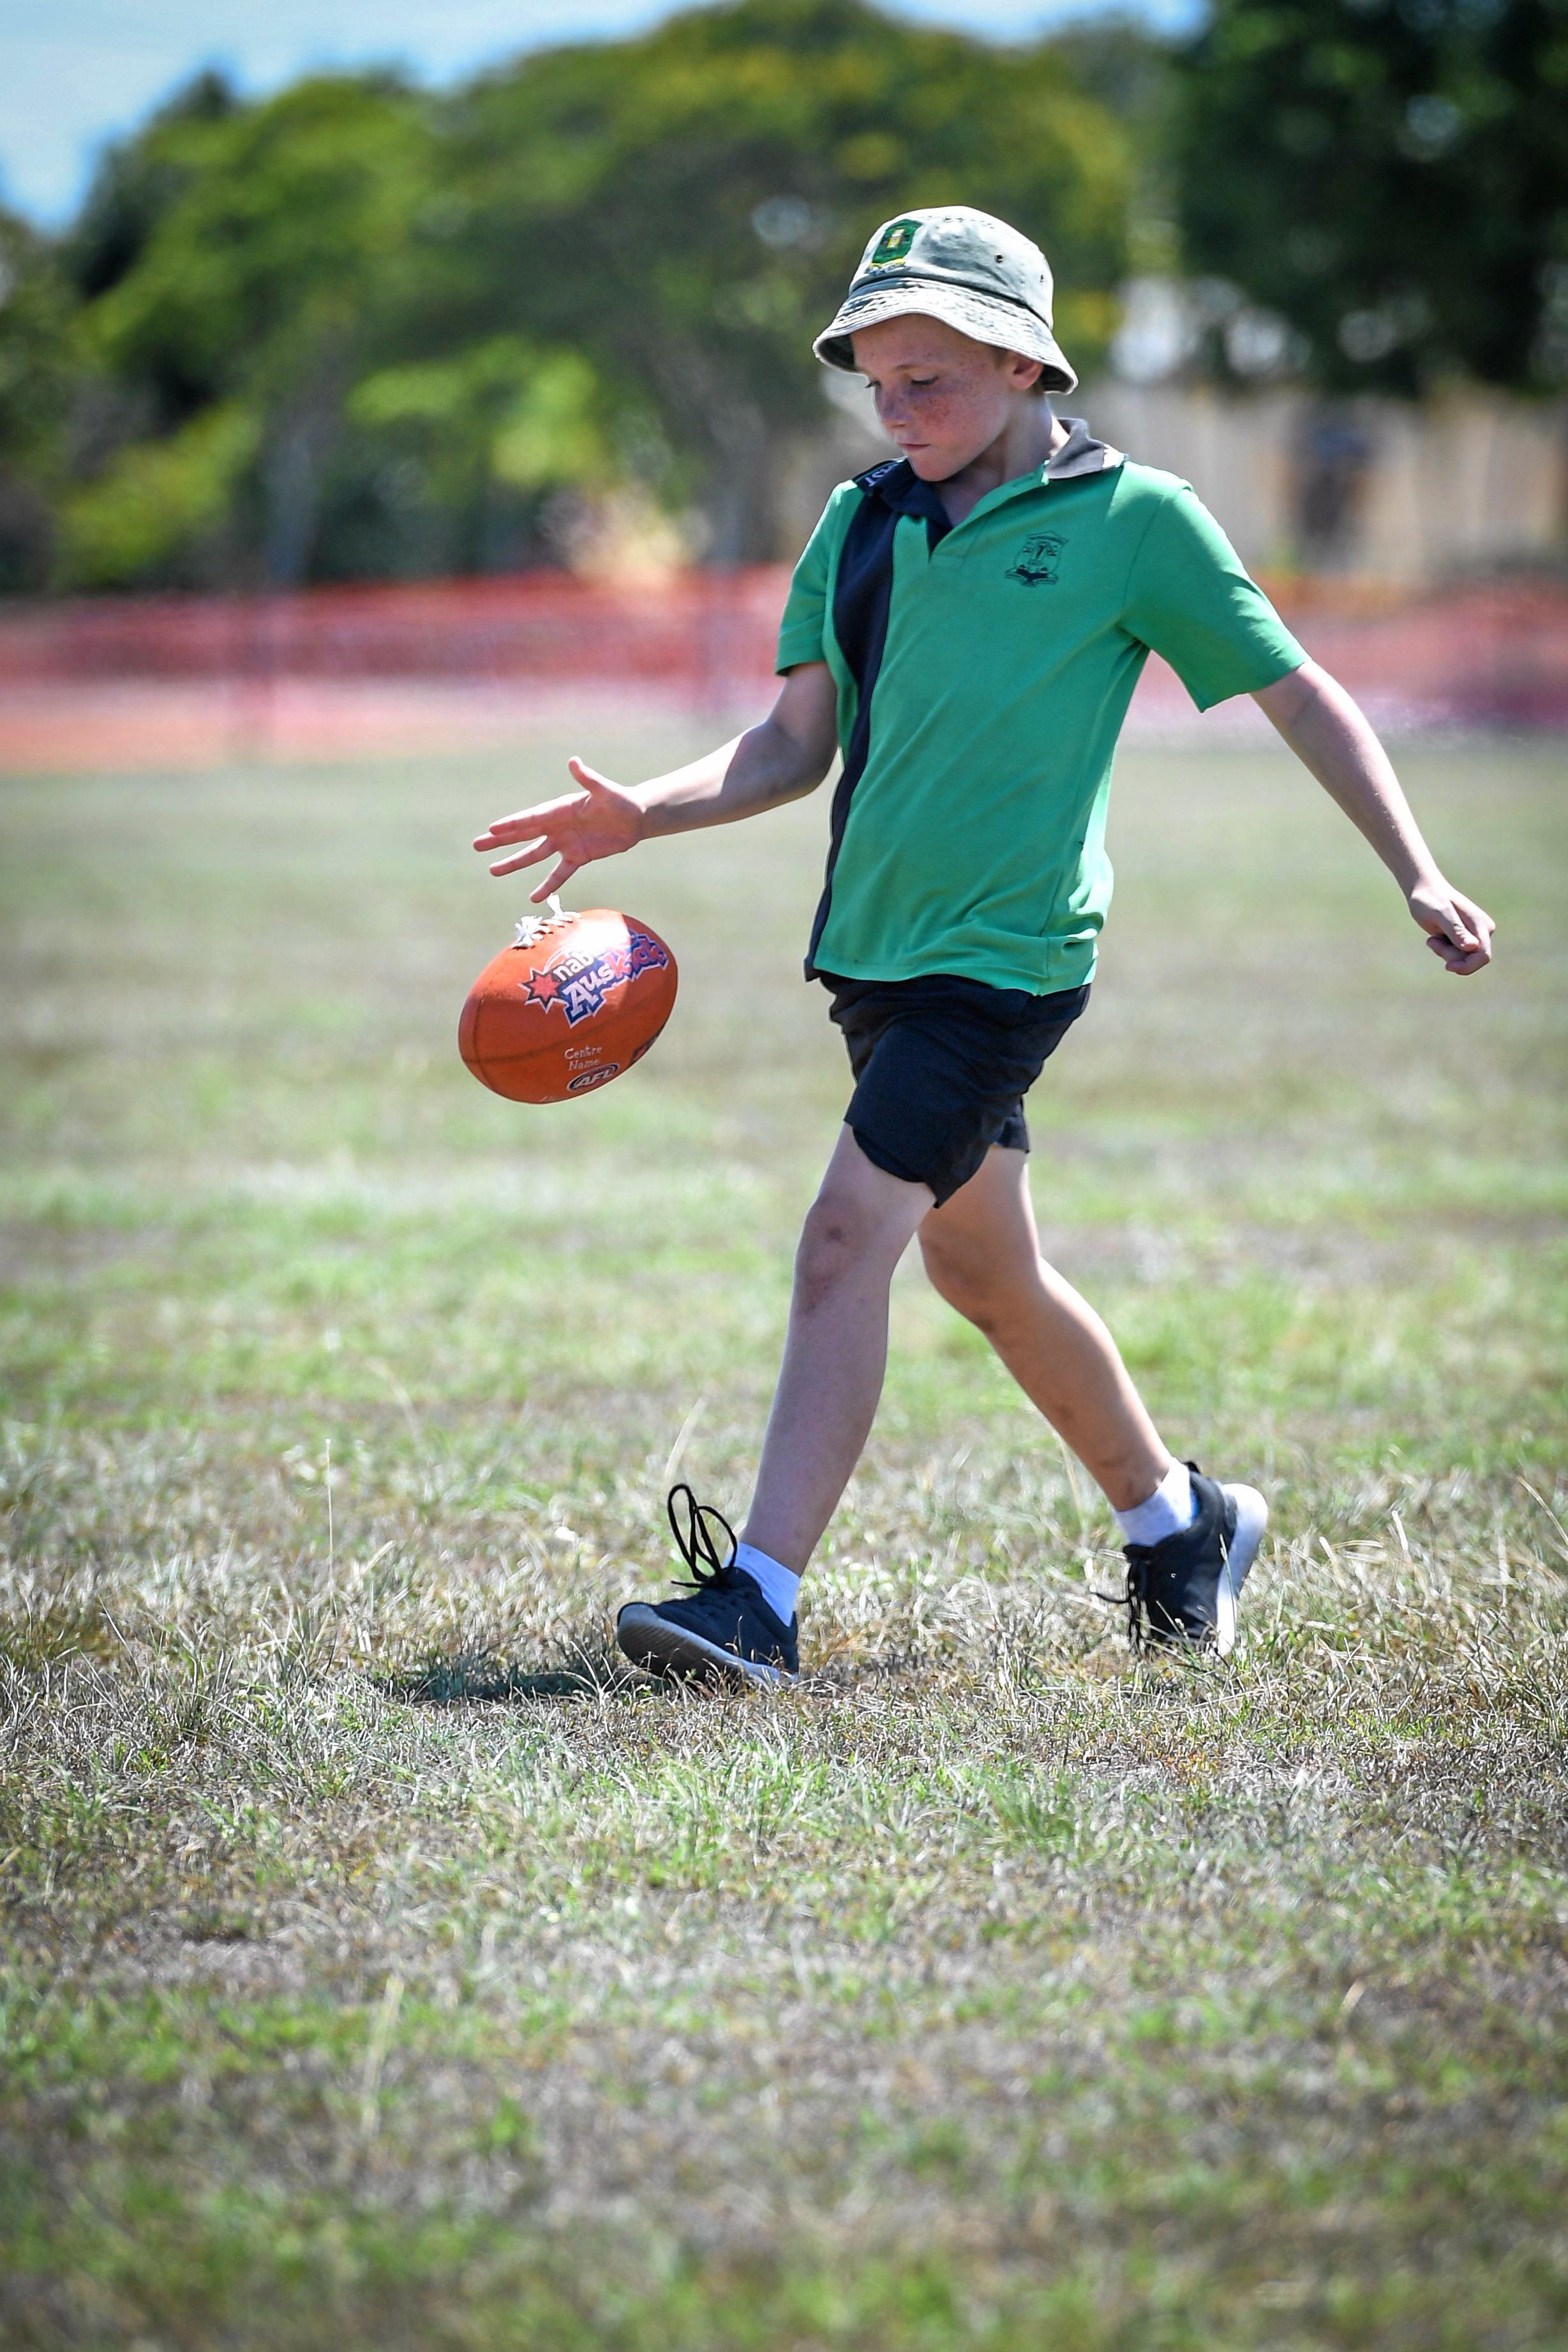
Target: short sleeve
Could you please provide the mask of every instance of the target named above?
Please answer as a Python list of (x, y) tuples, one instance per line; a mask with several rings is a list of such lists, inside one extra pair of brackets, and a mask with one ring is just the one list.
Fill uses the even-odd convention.
[(798, 664), (827, 660), (829, 635), (828, 590), (834, 550), (841, 532), (841, 489), (831, 497), (794, 570), (779, 633), (776, 670), (781, 674)]
[(1163, 499), (1144, 536), (1133, 565), (1122, 620), (1129, 633), (1170, 663), (1200, 711), (1239, 693), (1259, 691), (1301, 665), (1308, 656), (1244, 568), (1226, 535), (1187, 485)]

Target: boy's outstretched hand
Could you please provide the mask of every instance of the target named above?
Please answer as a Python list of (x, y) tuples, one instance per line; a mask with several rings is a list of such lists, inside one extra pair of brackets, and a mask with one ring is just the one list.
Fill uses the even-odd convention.
[(1409, 890), (1407, 901), (1413, 919), (1427, 935), (1427, 943), (1450, 972), (1463, 976), (1482, 969), (1490, 960), (1494, 919), (1488, 913), (1437, 877), (1428, 883), (1417, 883)]
[(567, 763), (581, 792), (546, 802), (493, 822), (472, 844), (480, 854), (513, 844), (526, 845), (515, 854), (491, 864), (490, 874), (501, 877), (554, 856), (559, 861), (545, 881), (530, 893), (530, 902), (543, 902), (589, 863), (626, 851), (643, 837), (645, 812), (633, 795), (573, 756)]

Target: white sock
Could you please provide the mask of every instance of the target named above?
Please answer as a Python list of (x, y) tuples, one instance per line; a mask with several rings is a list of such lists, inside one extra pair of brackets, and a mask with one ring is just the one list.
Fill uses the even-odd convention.
[(782, 1564), (753, 1545), (741, 1541), (737, 1548), (736, 1565), (746, 1571), (758, 1585), (768, 1605), (787, 1627), (795, 1616), (797, 1598), (801, 1579)]
[(1197, 1505), (1186, 1464), (1176, 1461), (1148, 1498), (1129, 1510), (1113, 1512), (1123, 1537), (1128, 1542), (1150, 1546), (1184, 1530), (1195, 1519)]

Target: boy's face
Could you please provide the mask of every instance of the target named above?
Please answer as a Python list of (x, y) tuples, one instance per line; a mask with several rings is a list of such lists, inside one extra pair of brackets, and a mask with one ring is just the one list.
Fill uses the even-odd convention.
[(1040, 362), (978, 341), (940, 320), (916, 313), (900, 316), (855, 331), (851, 338), (855, 364), (870, 382), (879, 423), (924, 480), (941, 481), (962, 470), (999, 437), (1040, 373)]

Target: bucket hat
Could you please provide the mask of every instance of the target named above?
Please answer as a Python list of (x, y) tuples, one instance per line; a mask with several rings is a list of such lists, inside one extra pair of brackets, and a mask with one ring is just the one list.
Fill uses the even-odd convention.
[(814, 340), (813, 351), (823, 363), (853, 373), (855, 365), (850, 338), (854, 331), (896, 316), (916, 313), (937, 317), (973, 339), (1042, 361), (1041, 383), (1048, 392), (1069, 393), (1078, 381), (1052, 333), (1053, 276), (1040, 248), (1009, 225), (971, 206), (955, 205), (912, 210), (884, 223), (869, 242), (841, 308), (828, 327)]

